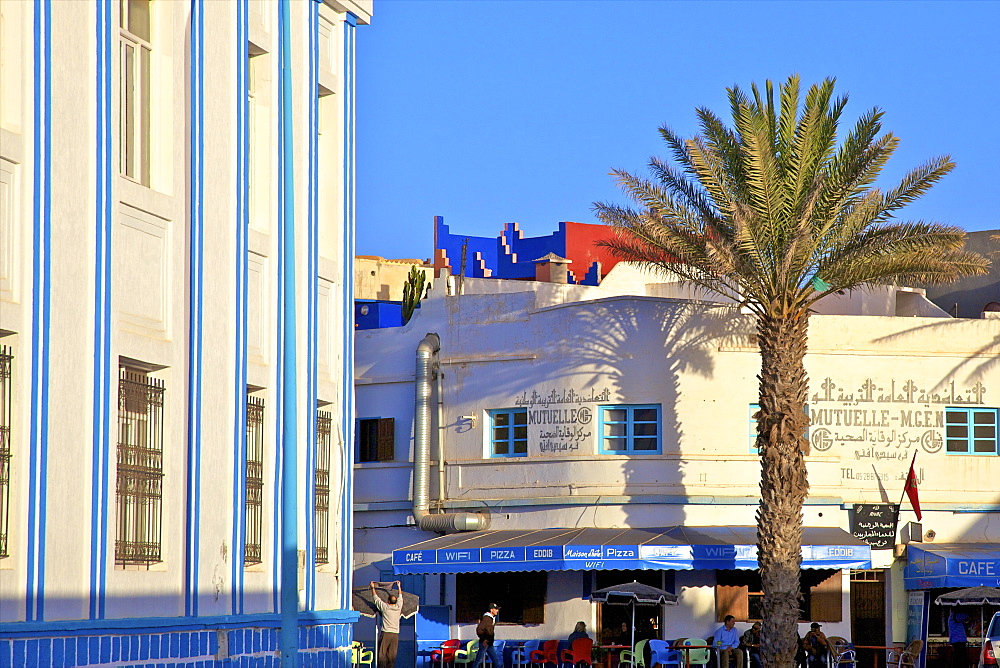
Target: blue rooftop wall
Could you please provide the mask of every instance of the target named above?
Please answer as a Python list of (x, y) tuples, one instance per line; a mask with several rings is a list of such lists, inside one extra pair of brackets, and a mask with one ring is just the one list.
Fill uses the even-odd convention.
[(436, 248), (444, 250), (455, 275), (461, 273), (462, 246), (468, 240), (465, 276), (483, 278), (485, 273), (483, 268), (493, 270), (495, 277), (497, 269), (497, 258), (499, 245), (496, 237), (481, 237), (465, 235), (456, 235), (451, 233), (448, 225), (444, 223), (443, 216), (435, 216), (436, 242)]
[(404, 324), (402, 316), (402, 303), (396, 302), (369, 300), (354, 300), (355, 329), (361, 330), (394, 327), (400, 327)]
[[(550, 253), (567, 258), (566, 225), (560, 221), (558, 231), (549, 235), (526, 238), (517, 223), (507, 223), (498, 237), (481, 237), (452, 234), (442, 216), (435, 216), (436, 248), (444, 250), (453, 274), (461, 274), (461, 255), (463, 243), (468, 239), (468, 245), (465, 276), (485, 278), (485, 269), (490, 269), (492, 278), (511, 279), (534, 279), (536, 266), (534, 261)], [(593, 268), (580, 283), (594, 285), (598, 283), (596, 268)]]
[(517, 223), (506, 223), (497, 244), (499, 260), (498, 277), (508, 279), (535, 279), (535, 261), (551, 252), (561, 257), (566, 256), (566, 236), (564, 223), (559, 224), (560, 229), (551, 235), (525, 238)]

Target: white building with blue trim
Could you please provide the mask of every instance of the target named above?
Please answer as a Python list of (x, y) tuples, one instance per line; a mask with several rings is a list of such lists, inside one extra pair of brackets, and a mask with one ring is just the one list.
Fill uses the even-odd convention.
[(280, 661), (347, 665), (356, 613), (350, 612), (352, 441), (353, 292), (355, 32), (372, 18), (371, 0), (79, 1), (0, 2), (0, 598), (0, 665), (277, 665)]
[[(760, 471), (755, 445), (759, 362), (753, 318), (738, 309), (619, 263), (598, 286), (443, 276), (406, 326), (356, 332), (357, 432), (355, 494), (355, 565), (357, 581), (394, 579), (422, 595), (428, 621), (416, 627), (416, 658), (446, 638), (473, 640), (475, 623), (490, 601), (501, 604), (498, 640), (565, 639), (581, 619), (600, 642), (619, 642), (628, 607), (590, 604), (589, 591), (635, 579), (674, 592), (680, 604), (645, 611), (636, 622), (637, 638), (707, 638), (733, 613), (741, 630), (760, 617), (761, 585), (756, 569), (756, 524)], [(942, 590), (968, 585), (970, 578), (916, 578), (924, 563), (977, 571), (976, 583), (1000, 585), (1000, 448), (997, 419), (1000, 402), (1000, 319), (952, 319), (916, 289), (888, 288), (874, 293), (848, 294), (819, 304), (809, 328), (809, 494), (804, 510), (801, 634), (818, 621), (827, 635), (847, 638), (862, 646), (907, 641), (907, 607), (920, 592), (932, 614), (923, 632), (935, 647), (948, 643), (933, 598)], [(923, 522), (900, 497), (914, 454)]]

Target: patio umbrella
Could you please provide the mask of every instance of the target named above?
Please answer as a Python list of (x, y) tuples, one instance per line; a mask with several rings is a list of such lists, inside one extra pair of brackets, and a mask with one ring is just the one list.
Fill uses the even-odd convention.
[(616, 605), (630, 605), (632, 614), (631, 637), (631, 646), (634, 652), (635, 642), (635, 607), (641, 605), (649, 606), (678, 603), (676, 595), (661, 589), (633, 581), (632, 583), (626, 583), (596, 590), (591, 593), (590, 598), (592, 602), (601, 602)]
[(969, 605), (989, 605), (1000, 606), (1000, 588), (981, 586), (962, 589), (939, 596), (936, 600), (937, 604), (946, 606)]
[(980, 606), (980, 628), (985, 634), (983, 612), (983, 605), (1000, 606), (1000, 588), (983, 586), (977, 586), (958, 590), (939, 596), (935, 601), (938, 605), (947, 606)]
[[(375, 617), (379, 614), (374, 602), (370, 586), (354, 587), (352, 591), (352, 609), (367, 617)], [(401, 618), (409, 618), (416, 614), (419, 608), (419, 597), (404, 591)], [(389, 593), (397, 593), (393, 582), (375, 582), (375, 592), (383, 602), (388, 602)]]

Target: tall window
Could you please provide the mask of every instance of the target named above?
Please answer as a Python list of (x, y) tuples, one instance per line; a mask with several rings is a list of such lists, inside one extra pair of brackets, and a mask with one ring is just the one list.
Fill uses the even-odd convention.
[(600, 406), (600, 451), (605, 454), (656, 454), (660, 452), (660, 405), (636, 405), (632, 406)]
[(327, 411), (318, 410), (317, 414), (314, 474), (314, 502), (315, 546), (315, 564), (329, 564), (329, 509), (330, 487), (330, 455), (332, 414)]
[(119, 0), (120, 12), (120, 52), (119, 75), (120, 106), (119, 111), (120, 171), (123, 175), (144, 185), (149, 185), (150, 141), (150, 94), (151, 28), (149, 0)]
[(164, 386), (162, 381), (151, 377), (142, 371), (121, 367), (119, 385), (119, 428), (117, 450), (116, 489), (116, 531), (115, 558), (118, 565), (148, 565), (161, 561), (161, 530), (163, 463), (162, 459)]
[(245, 462), (246, 467), (245, 490), (245, 517), (244, 566), (261, 563), (262, 557), (263, 487), (264, 435), (264, 398), (247, 395)]
[(490, 411), (491, 425), (491, 446), (490, 453), (492, 457), (523, 457), (527, 455), (527, 409), (500, 409)]
[(0, 346), (0, 559), (9, 556), (8, 545), (10, 469), (11, 449), (11, 411), (12, 391), (11, 384), (13, 355), (11, 349), (5, 346)]
[(998, 454), (998, 410), (994, 408), (962, 408), (946, 407), (946, 453), (951, 454), (969, 454), (992, 455)]
[(392, 461), (394, 457), (394, 418), (374, 418), (372, 419), (359, 419), (358, 424), (358, 462), (375, 462)]

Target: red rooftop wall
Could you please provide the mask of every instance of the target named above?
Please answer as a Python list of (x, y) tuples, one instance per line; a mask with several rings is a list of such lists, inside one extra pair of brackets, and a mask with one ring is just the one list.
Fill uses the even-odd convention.
[(577, 283), (581, 280), (594, 262), (601, 262), (601, 278), (609, 272), (619, 260), (611, 254), (607, 248), (599, 247), (595, 245), (598, 240), (614, 238), (615, 229), (607, 225), (570, 222), (559, 222), (560, 227), (565, 231), (566, 257), (573, 262), (568, 266)]

